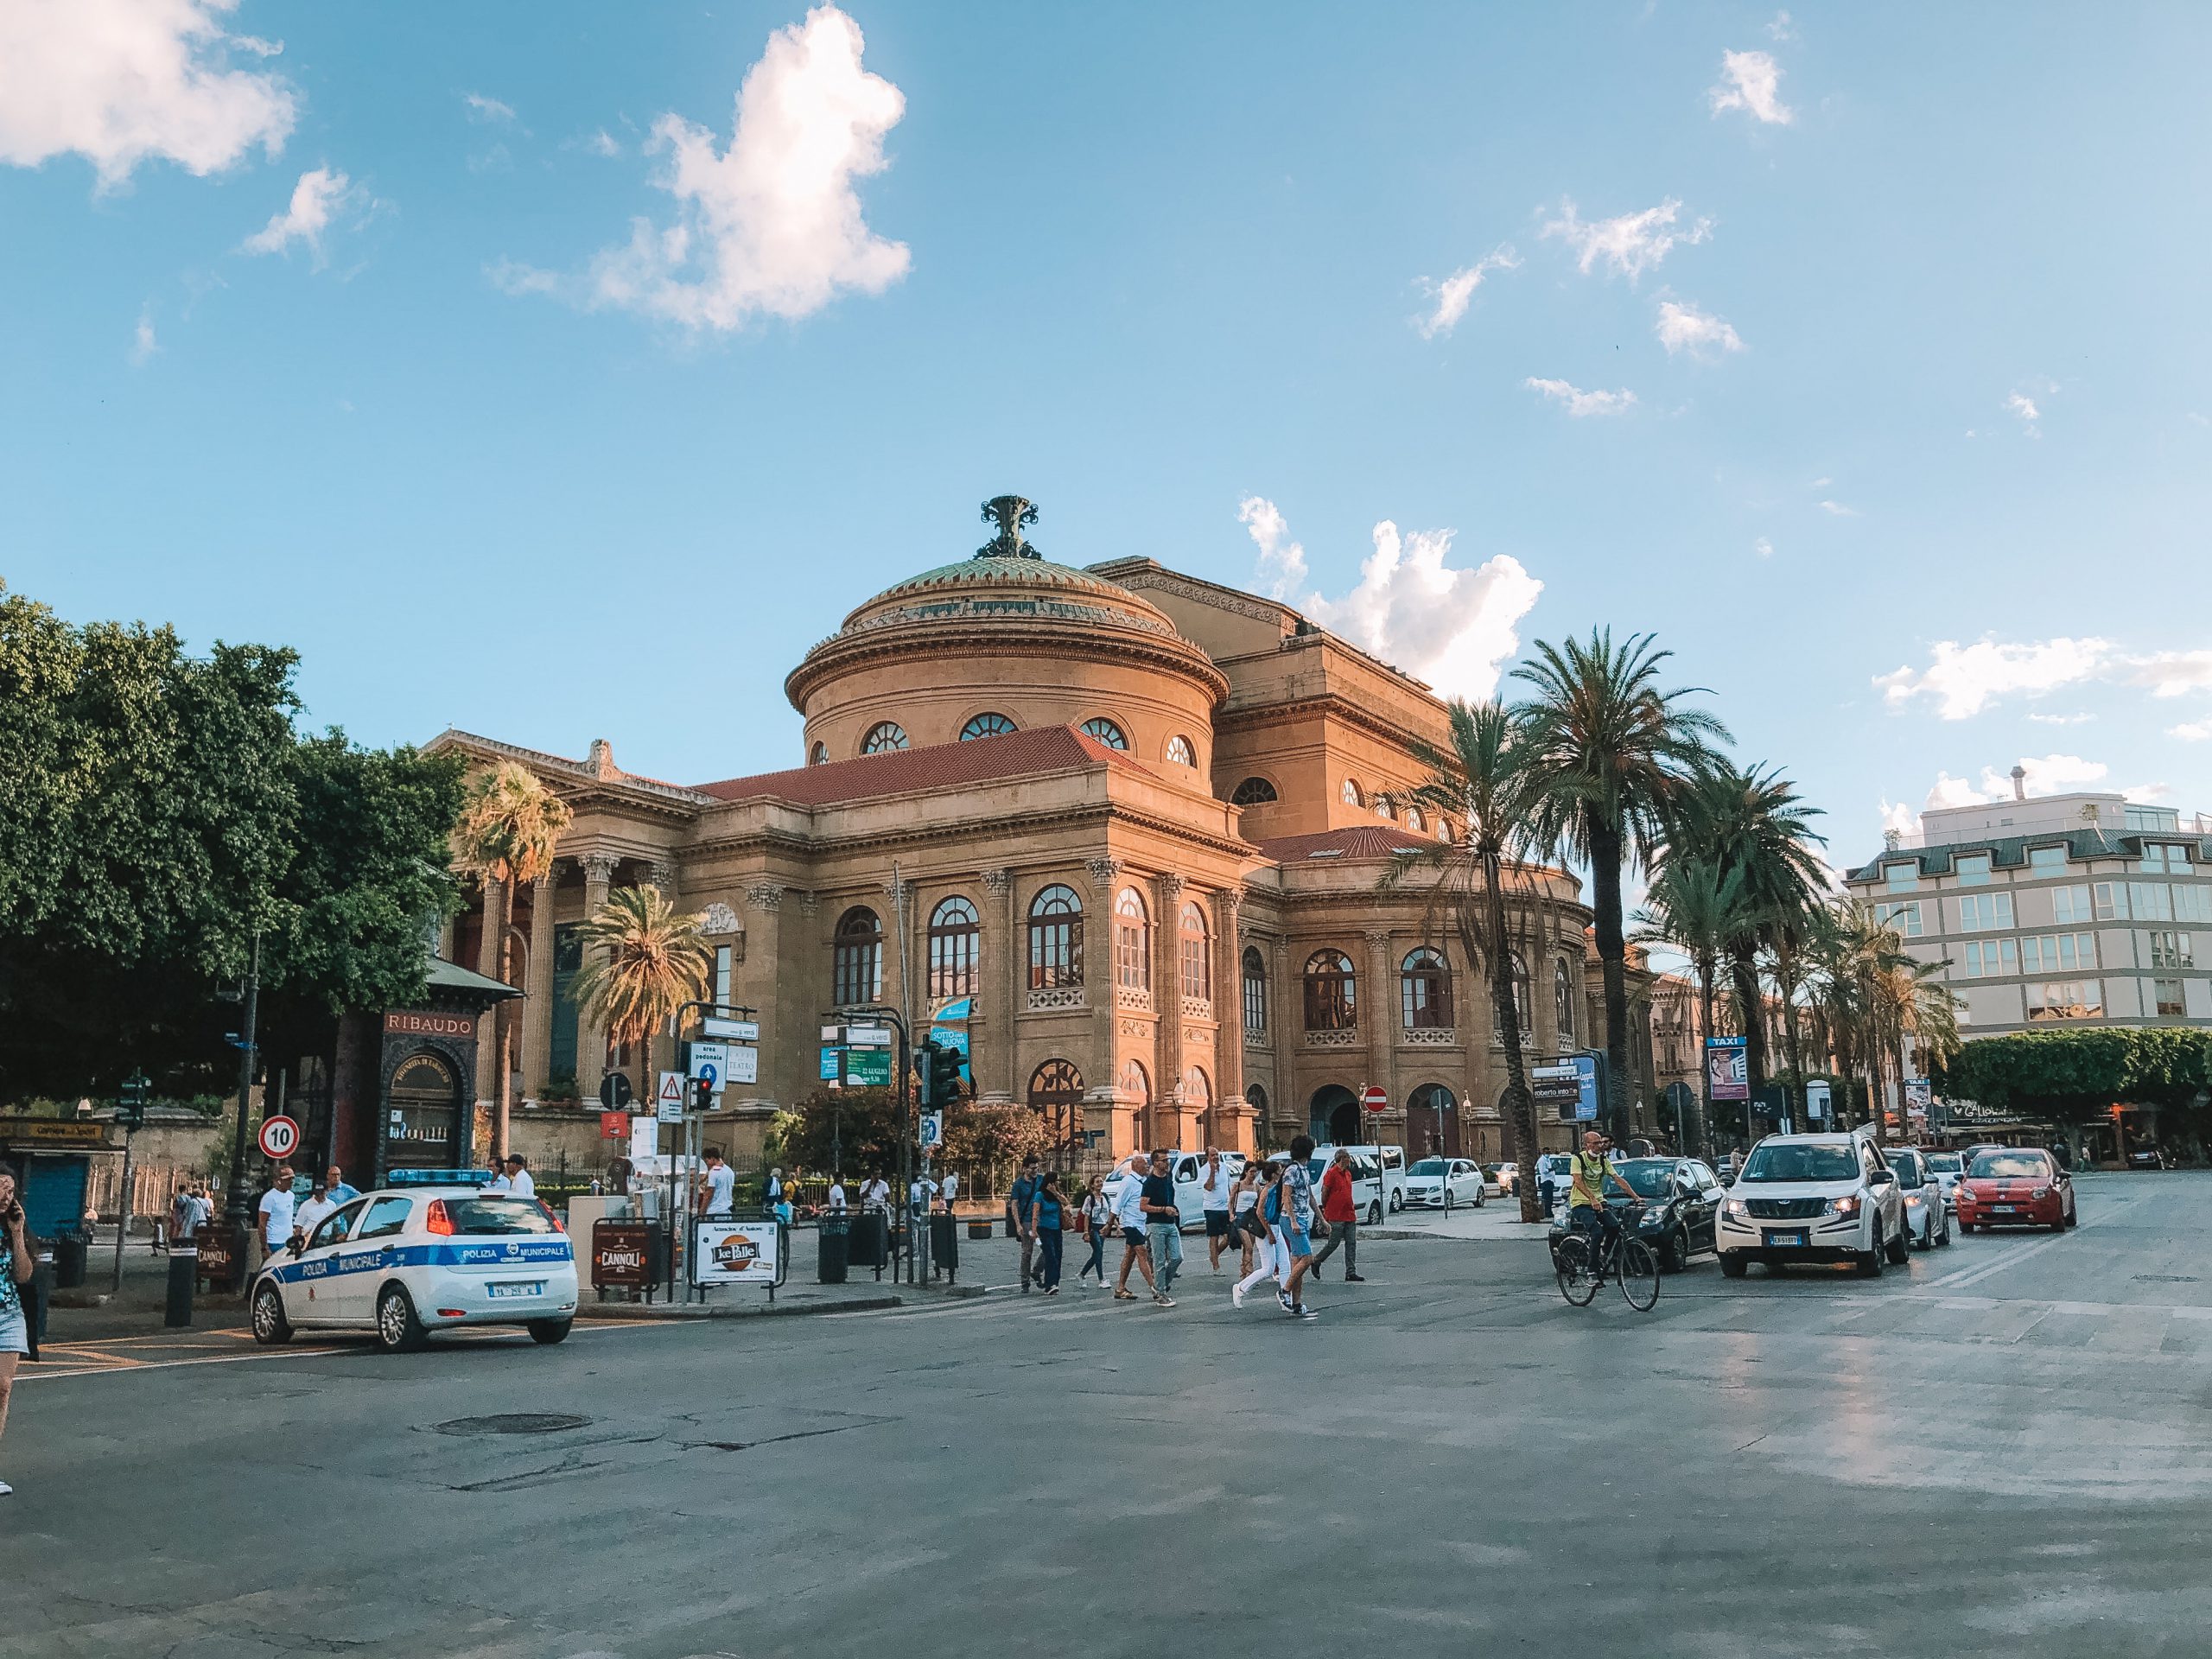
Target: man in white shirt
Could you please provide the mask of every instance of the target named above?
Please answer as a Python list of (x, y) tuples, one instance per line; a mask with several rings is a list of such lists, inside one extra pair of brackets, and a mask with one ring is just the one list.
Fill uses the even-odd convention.
[(270, 1187), (263, 1195), (257, 1206), (264, 1261), (287, 1247), (293, 1231), (296, 1202), (292, 1188), (294, 1172), (289, 1164), (278, 1164), (272, 1173)]
[(734, 1170), (724, 1161), (719, 1147), (707, 1147), (703, 1154), (706, 1167), (700, 1179), (700, 1201), (703, 1206), (702, 1213), (709, 1216), (730, 1215), (734, 1212)]
[(1146, 1228), (1149, 1218), (1142, 1208), (1143, 1181), (1150, 1168), (1146, 1154), (1132, 1154), (1118, 1173), (1122, 1179), (1116, 1206), (1125, 1248), (1115, 1292), (1115, 1300), (1135, 1300), (1135, 1294), (1127, 1288), (1131, 1266), (1138, 1268), (1147, 1287), (1159, 1295), (1147, 1244)]
[(304, 1241), (312, 1237), (315, 1229), (341, 1206), (328, 1194), (326, 1176), (315, 1176), (309, 1196), (297, 1204), (293, 1218), (292, 1230), (295, 1236)]
[(954, 1207), (959, 1186), (959, 1178), (957, 1171), (948, 1170), (944, 1176), (942, 1189), (942, 1197), (945, 1211), (950, 1214)]
[(505, 1190), (511, 1198), (534, 1198), (534, 1182), (526, 1167), (525, 1160), (520, 1154), (511, 1153), (505, 1160)]
[(1217, 1274), (1222, 1249), (1229, 1242), (1231, 1173), (1217, 1149), (1209, 1147), (1199, 1170), (1203, 1212), (1211, 1268)]
[(880, 1212), (887, 1211), (890, 1191), (887, 1180), (880, 1173), (863, 1185), (861, 1197), (863, 1211)]
[(827, 1207), (831, 1213), (844, 1214), (848, 1207), (847, 1195), (842, 1183), (833, 1179), (828, 1193)]

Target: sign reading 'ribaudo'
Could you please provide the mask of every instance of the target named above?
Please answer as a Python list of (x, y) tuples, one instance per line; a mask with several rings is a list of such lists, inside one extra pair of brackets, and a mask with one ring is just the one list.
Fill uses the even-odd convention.
[(388, 1010), (384, 1016), (384, 1031), (394, 1034), (442, 1036), (467, 1039), (475, 1036), (475, 1021), (473, 1016), (448, 1013), (414, 1010)]

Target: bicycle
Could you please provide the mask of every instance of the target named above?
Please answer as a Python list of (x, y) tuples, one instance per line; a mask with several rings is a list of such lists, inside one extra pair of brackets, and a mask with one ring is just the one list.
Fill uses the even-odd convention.
[[(1560, 1243), (1554, 1254), (1556, 1277), (1562, 1297), (1573, 1306), (1589, 1306), (1609, 1275), (1617, 1281), (1625, 1300), (1638, 1312), (1650, 1311), (1659, 1297), (1660, 1269), (1656, 1255), (1625, 1226), (1608, 1217), (1603, 1224), (1594, 1248), (1588, 1234), (1573, 1232)], [(1642, 1205), (1630, 1205), (1626, 1211), (1630, 1217), (1640, 1212)]]

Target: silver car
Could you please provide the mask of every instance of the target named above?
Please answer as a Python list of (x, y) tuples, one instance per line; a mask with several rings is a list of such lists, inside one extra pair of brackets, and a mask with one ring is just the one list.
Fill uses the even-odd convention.
[(1934, 1167), (1930, 1154), (1916, 1147), (1884, 1147), (1884, 1160), (1896, 1174), (1904, 1205), (1904, 1217), (1912, 1243), (1921, 1249), (1949, 1245), (1952, 1235), (1948, 1194)]

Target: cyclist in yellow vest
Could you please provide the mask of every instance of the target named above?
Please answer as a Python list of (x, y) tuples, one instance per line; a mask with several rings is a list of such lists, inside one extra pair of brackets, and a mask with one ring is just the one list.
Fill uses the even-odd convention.
[(1604, 1196), (1606, 1181), (1621, 1179), (1607, 1154), (1608, 1142), (1600, 1132), (1591, 1129), (1583, 1136), (1583, 1150), (1571, 1158), (1570, 1224), (1573, 1229), (1596, 1240), (1609, 1221)]

